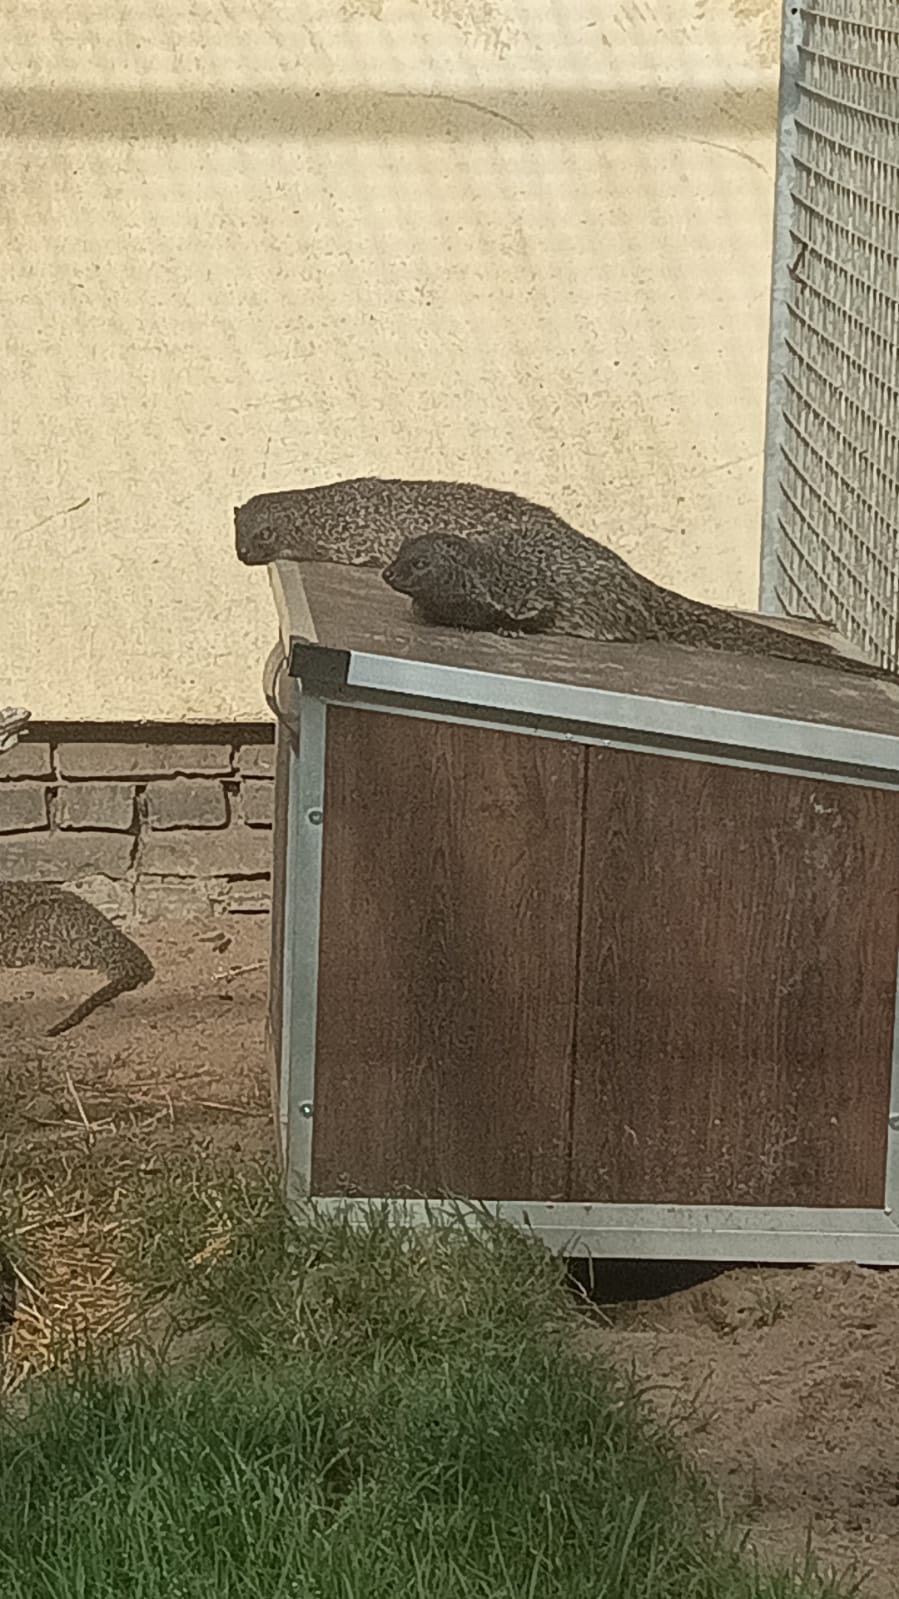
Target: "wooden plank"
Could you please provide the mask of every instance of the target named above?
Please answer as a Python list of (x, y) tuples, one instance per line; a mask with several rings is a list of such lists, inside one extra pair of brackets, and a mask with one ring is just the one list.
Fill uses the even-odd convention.
[(374, 1195), (454, 1193), (471, 1197), (558, 1197), (564, 1192), (568, 1145), (585, 752), (579, 747), (506, 733), (334, 707), (328, 712), (328, 733), (313, 1166), (315, 1192)]
[(588, 757), (583, 930), (570, 1198), (595, 1200), (830, 1206), (882, 1206), (899, 923), (899, 795), (623, 752), (592, 750)]

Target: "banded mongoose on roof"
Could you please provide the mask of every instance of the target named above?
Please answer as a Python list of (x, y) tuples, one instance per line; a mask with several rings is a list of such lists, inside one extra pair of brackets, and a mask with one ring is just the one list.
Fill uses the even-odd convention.
[(15, 747), (22, 733), (27, 731), (27, 724), (30, 719), (30, 712), (24, 708), (8, 706), (0, 710), (0, 756)]
[(428, 622), (483, 631), (507, 633), (553, 633), (598, 641), (636, 643), (655, 641), (823, 665), (860, 677), (899, 683), (898, 675), (866, 661), (844, 656), (826, 642), (795, 635), (686, 597), (653, 583), (588, 536), (566, 527), (546, 532), (516, 529), (467, 540), (444, 532), (409, 537), (382, 574), (390, 587), (412, 599), (415, 613)]
[(97, 908), (74, 893), (51, 884), (31, 881), (0, 881), (0, 968), (9, 969), (33, 967), (46, 971), (71, 969), (104, 971), (108, 981), (47, 1032), (53, 1038), (77, 1025), (101, 1005), (151, 980), (155, 970), (147, 955)]
[[(578, 531), (552, 510), (511, 492), (464, 482), (363, 477), (300, 489), (259, 494), (234, 511), (238, 559), (249, 566), (277, 561), (323, 561), (381, 568), (391, 586), (412, 596), (419, 616), (449, 625), (501, 632), (552, 632), (612, 642), (668, 641), (710, 649), (770, 656), (832, 667), (859, 676), (897, 682), (894, 673), (842, 655), (827, 642), (803, 638), (680, 596), (642, 576), (612, 549)], [(418, 538), (426, 541), (413, 555), (412, 545)]]
[[(548, 541), (574, 533), (574, 529), (553, 511), (509, 491), (453, 481), (389, 479), (369, 477), (343, 480), (308, 488), (259, 494), (235, 510), (236, 552), (242, 564), (257, 565), (276, 561), (318, 561), (383, 568), (397, 555), (405, 539), (422, 534), (451, 533), (461, 537), (478, 537), (494, 533), (519, 532), (523, 539)], [(616, 569), (627, 569), (623, 559), (601, 545), (596, 545), (597, 557)]]

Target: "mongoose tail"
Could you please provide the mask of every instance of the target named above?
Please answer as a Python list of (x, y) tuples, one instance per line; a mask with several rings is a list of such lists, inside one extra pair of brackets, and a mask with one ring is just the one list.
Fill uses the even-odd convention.
[(47, 1030), (47, 1037), (55, 1037), (75, 1027), (100, 1006), (113, 1000), (123, 993), (135, 989), (151, 979), (154, 974), (154, 967), (147, 957), (134, 945), (135, 955), (141, 957), (142, 967), (136, 959), (128, 971), (119, 973), (84, 1001), (68, 1016)]
[(862, 678), (899, 684), (899, 675), (893, 670), (842, 653), (826, 641), (804, 637), (752, 619), (734, 615), (719, 608), (692, 601), (685, 606), (682, 621), (673, 610), (669, 614), (666, 635), (673, 642), (682, 642), (719, 651), (730, 651), (788, 660), (803, 664), (820, 665)]

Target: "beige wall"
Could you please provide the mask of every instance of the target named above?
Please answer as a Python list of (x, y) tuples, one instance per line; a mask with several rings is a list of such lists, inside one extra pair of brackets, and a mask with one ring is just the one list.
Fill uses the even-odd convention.
[(214, 718), (263, 714), (259, 676), (275, 627), (265, 575), (238, 567), (232, 552), (231, 506), (256, 491), (363, 473), (470, 477), (546, 500), (657, 578), (714, 601), (753, 606), (756, 587), (776, 82), (776, 0), (289, 0), (40, 0), (5, 0), (0, 21), (2, 457), (6, 533), (0, 558), (0, 702), (26, 702), (41, 719)]

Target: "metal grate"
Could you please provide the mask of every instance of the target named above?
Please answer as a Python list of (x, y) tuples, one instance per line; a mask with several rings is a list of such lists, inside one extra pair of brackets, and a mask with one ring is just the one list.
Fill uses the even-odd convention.
[(821, 0), (797, 5), (786, 0), (775, 233), (761, 605), (765, 611), (816, 617), (834, 624), (879, 663), (899, 665), (896, 594), (899, 589), (899, 55), (899, 0)]

